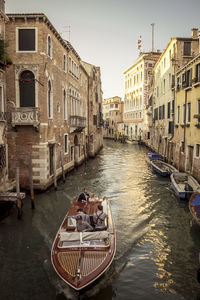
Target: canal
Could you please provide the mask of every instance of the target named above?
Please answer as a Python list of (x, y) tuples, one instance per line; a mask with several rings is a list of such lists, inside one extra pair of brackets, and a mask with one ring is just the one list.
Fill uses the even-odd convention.
[[(104, 147), (97, 157), (89, 161), (67, 176), (65, 184), (59, 184), (57, 191), (50, 191), (36, 195), (35, 201), (36, 207), (35, 211), (31, 210), (30, 199), (25, 199), (23, 209), (24, 213), (21, 222), (16, 219), (16, 211), (13, 207), (8, 216), (0, 222), (0, 299), (13, 300), (43, 300), (86, 299), (107, 300), (112, 299), (121, 300), (132, 299), (136, 300), (153, 299), (163, 300), (168, 299), (200, 299), (200, 286), (196, 279), (196, 272), (198, 265), (198, 254), (200, 250), (200, 229), (196, 224), (191, 225), (191, 216), (189, 212), (187, 202), (181, 201), (176, 198), (170, 188), (170, 180), (152, 173), (149, 169), (145, 160), (147, 149), (142, 146), (116, 143), (112, 141), (104, 141)], [(51, 264), (50, 257), (50, 251), (56, 233), (74, 197), (81, 192), (83, 187), (99, 196), (113, 196), (110, 200), (112, 211), (117, 233), (117, 249), (115, 259), (107, 272), (86, 290), (80, 293), (76, 292), (66, 285), (56, 274)]]

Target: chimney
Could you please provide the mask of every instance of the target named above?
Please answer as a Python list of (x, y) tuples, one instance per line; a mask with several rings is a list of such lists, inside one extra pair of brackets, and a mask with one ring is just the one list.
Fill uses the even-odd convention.
[(5, 0), (0, 0), (0, 10), (4, 12), (5, 14)]
[(197, 28), (193, 28), (192, 31), (192, 38), (194, 39), (198, 39), (198, 29)]

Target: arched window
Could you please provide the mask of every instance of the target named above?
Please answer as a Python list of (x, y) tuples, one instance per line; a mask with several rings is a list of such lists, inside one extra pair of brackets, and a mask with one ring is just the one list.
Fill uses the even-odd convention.
[(48, 34), (47, 43), (47, 53), (49, 57), (52, 57), (52, 43), (51, 38)]
[(66, 92), (64, 89), (63, 94), (63, 112), (64, 120), (68, 119), (67, 118), (67, 109), (66, 96)]
[(52, 103), (52, 88), (50, 80), (48, 82), (48, 97), (47, 95), (48, 99), (48, 118), (52, 118), (53, 114)]
[(35, 79), (34, 74), (30, 71), (26, 70), (28, 71), (23, 71), (20, 76), (19, 81), (20, 99), (20, 107), (35, 107)]

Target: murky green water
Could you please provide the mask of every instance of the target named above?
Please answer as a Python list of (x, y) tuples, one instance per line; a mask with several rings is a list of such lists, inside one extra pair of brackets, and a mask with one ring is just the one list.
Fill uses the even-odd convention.
[[(16, 217), (16, 209), (12, 210), (9, 216), (0, 223), (0, 299), (11, 300), (35, 300), (93, 299), (102, 300), (113, 299), (120, 300), (128, 299), (140, 300), (147, 299), (151, 300), (180, 299), (200, 299), (200, 286), (196, 279), (196, 271), (198, 267), (198, 255), (200, 248), (200, 228), (196, 225), (190, 225), (191, 217), (188, 209), (187, 202), (179, 201), (170, 190), (170, 179), (161, 178), (149, 170), (145, 160), (147, 149), (141, 146), (121, 144), (110, 141), (106, 141), (103, 149), (97, 157), (91, 160), (68, 176), (65, 184), (60, 184), (57, 191), (49, 191), (36, 196), (36, 210), (32, 212), (29, 198), (25, 200), (23, 220), (19, 222)], [(117, 233), (117, 249), (115, 259), (107, 272), (86, 290), (80, 293), (76, 292), (66, 285), (56, 274), (51, 264), (50, 257), (51, 246), (56, 233), (70, 205), (72, 199), (81, 191), (84, 186), (97, 195), (117, 195), (110, 200)]]

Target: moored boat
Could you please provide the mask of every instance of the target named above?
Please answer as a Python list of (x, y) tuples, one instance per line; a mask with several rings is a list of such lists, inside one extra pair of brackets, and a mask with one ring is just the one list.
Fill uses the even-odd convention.
[(128, 139), (126, 139), (126, 143), (131, 144), (137, 145), (136, 144), (138, 145), (138, 140)]
[(148, 151), (147, 156), (150, 161), (153, 160), (157, 159), (162, 160), (162, 156), (154, 152), (149, 152)]
[(200, 191), (198, 192), (196, 192), (191, 195), (189, 202), (189, 209), (191, 214), (198, 225), (200, 225)]
[[(109, 203), (107, 200), (90, 202), (87, 205), (74, 200), (57, 233), (52, 247), (51, 258), (53, 266), (58, 275), (69, 285), (76, 290), (80, 290), (92, 283), (106, 271), (112, 262), (116, 251), (116, 243), (115, 230)], [(96, 212), (99, 204), (103, 205), (104, 211), (107, 215), (106, 222), (106, 227), (104, 231), (82, 232), (76, 232), (76, 222), (73, 216), (76, 216), (78, 208), (83, 208), (86, 213), (90, 216), (91, 220), (94, 212)]]
[(171, 182), (171, 186), (177, 196), (183, 199), (185, 199), (190, 198), (191, 194), (199, 190), (200, 190), (200, 185), (197, 181), (197, 180), (192, 177), (192, 176), (182, 172), (173, 172), (170, 176)]
[(168, 176), (172, 173), (174, 172), (178, 172), (178, 170), (173, 166), (159, 159), (155, 159), (150, 161), (150, 164), (152, 168), (152, 170), (164, 177)]

